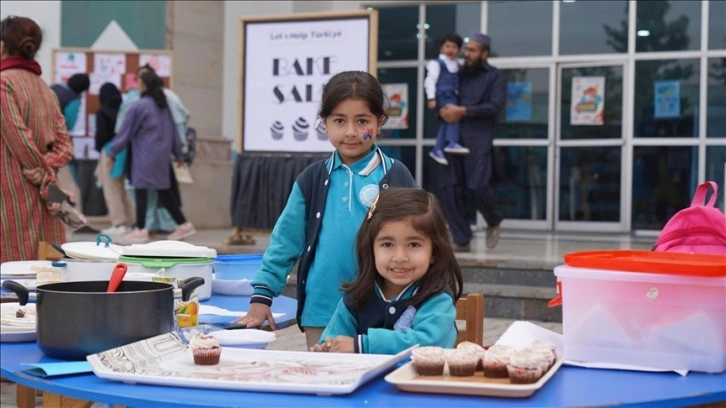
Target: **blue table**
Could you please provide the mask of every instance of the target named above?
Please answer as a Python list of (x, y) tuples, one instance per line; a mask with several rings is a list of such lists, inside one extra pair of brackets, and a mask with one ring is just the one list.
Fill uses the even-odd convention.
[[(323, 397), (314, 395), (248, 392), (156, 386), (139, 384), (128, 384), (101, 379), (92, 374), (77, 375), (45, 379), (22, 372), (28, 367), (20, 363), (52, 362), (57, 360), (44, 356), (35, 343), (1, 343), (0, 348), (0, 372), (2, 376), (23, 386), (75, 399), (131, 406), (176, 407), (291, 406), (351, 407), (377, 407), (452, 406), (463, 407), (502, 406), (522, 407), (569, 406), (629, 406), (676, 407), (711, 403), (726, 400), (726, 373), (716, 374), (692, 373), (685, 377), (672, 373), (653, 373), (591, 369), (563, 366), (545, 386), (529, 398), (517, 399), (410, 393), (401, 391), (385, 381), (382, 375), (348, 395)], [(206, 303), (233, 310), (245, 310), (248, 298), (215, 296)], [(289, 312), (294, 318), (295, 299), (277, 298), (273, 304), (273, 312)]]

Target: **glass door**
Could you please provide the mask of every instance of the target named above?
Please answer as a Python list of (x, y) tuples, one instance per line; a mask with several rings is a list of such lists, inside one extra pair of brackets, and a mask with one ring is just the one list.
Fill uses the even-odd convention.
[(625, 61), (609, 62), (574, 64), (562, 64), (558, 66), (558, 97), (556, 107), (557, 126), (555, 134), (554, 227), (556, 231), (582, 231), (619, 232), (626, 231), (625, 197), (628, 165), (625, 143), (624, 109), (626, 98), (624, 86)]

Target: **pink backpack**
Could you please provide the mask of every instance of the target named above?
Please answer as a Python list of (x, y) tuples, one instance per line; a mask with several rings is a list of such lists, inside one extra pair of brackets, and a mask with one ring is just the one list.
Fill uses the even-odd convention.
[[(677, 212), (665, 225), (656, 241), (653, 250), (663, 252), (676, 252), (726, 255), (726, 216), (715, 206), (718, 190), (717, 184), (711, 180), (698, 186), (690, 207)], [(710, 185), (714, 190), (708, 202), (703, 205)]]

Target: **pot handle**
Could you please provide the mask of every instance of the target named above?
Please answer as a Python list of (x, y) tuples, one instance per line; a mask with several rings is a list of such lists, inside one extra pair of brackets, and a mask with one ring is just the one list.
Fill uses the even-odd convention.
[(2, 282), (2, 287), (13, 292), (17, 295), (19, 304), (21, 306), (27, 305), (29, 298), (29, 292), (27, 288), (19, 283), (15, 281), (11, 280), (6, 280)]
[(182, 301), (188, 301), (192, 293), (197, 287), (201, 286), (205, 283), (205, 279), (201, 277), (192, 277), (185, 279), (181, 284), (180, 282), (179, 287), (182, 291)]

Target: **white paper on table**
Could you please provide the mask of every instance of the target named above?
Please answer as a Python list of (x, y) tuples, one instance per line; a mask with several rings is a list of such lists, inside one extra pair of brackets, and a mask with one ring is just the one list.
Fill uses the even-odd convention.
[[(564, 346), (563, 335), (543, 328), (527, 321), (514, 321), (496, 342), (495, 344), (508, 345), (517, 348), (523, 348), (529, 346), (534, 340), (538, 340), (554, 344), (557, 349), (558, 354), (563, 354)], [(682, 376), (686, 376), (689, 370), (672, 370), (641, 366), (602, 362), (586, 362), (565, 360), (564, 364), (589, 368), (617, 369), (626, 370), (657, 372), (673, 371)]]
[[(226, 309), (214, 306), (208, 305), (200, 305), (199, 314), (201, 315), (205, 314), (223, 316), (232, 316), (237, 317), (246, 315), (248, 311), (233, 311)], [(285, 315), (287, 313), (272, 313), (274, 319), (278, 319), (277, 318)]]

